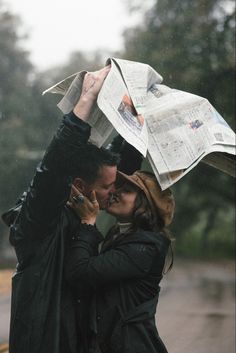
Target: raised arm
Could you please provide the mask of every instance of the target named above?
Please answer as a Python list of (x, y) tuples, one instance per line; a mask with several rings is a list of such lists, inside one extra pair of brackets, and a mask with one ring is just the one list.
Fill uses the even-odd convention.
[(99, 233), (96, 227), (85, 225), (80, 230), (79, 237), (75, 236), (72, 240), (71, 245), (66, 258), (65, 269), (67, 280), (72, 284), (77, 283), (78, 288), (81, 281), (87, 282), (90, 286), (94, 287), (102, 285), (109, 282), (124, 280), (134, 280), (140, 278), (144, 278), (150, 270), (155, 262), (160, 271), (159, 275), (161, 276), (161, 270), (164, 264), (165, 252), (163, 244), (163, 250), (159, 251), (158, 248), (154, 242), (147, 242), (145, 234), (133, 235), (127, 236), (127, 240), (119, 244), (114, 248), (93, 257), (94, 249), (98, 246), (99, 238)]
[(18, 219), (18, 223), (21, 227), (21, 233), (25, 236), (34, 234), (35, 235), (45, 236), (51, 228), (55, 226), (60, 215), (60, 211), (67, 201), (70, 193), (71, 184), (76, 172), (76, 164), (80, 163), (80, 154), (89, 139), (90, 133), (90, 126), (86, 123), (105, 78), (109, 71), (109, 66), (101, 70), (91, 73), (86, 74), (82, 89), (82, 94), (73, 111), (64, 116), (63, 122), (58, 129), (43, 158), (37, 169), (34, 177), (27, 192), (25, 200), (23, 201), (21, 210)]

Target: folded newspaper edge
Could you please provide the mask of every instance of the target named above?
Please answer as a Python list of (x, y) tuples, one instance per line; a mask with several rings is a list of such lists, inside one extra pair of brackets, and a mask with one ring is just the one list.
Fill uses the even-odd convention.
[[(232, 176), (236, 177), (235, 158), (236, 153), (235, 138), (235, 133), (207, 99), (190, 93), (171, 88), (162, 84), (163, 77), (147, 64), (115, 58), (109, 58), (106, 62), (111, 64), (111, 69), (98, 96), (97, 102), (87, 122), (91, 125), (91, 141), (99, 146), (107, 145), (115, 131), (147, 158), (163, 190), (177, 182), (201, 161), (218, 169)], [(70, 112), (74, 107), (80, 96), (84, 77), (87, 71), (83, 71), (73, 74), (44, 91), (43, 93), (58, 93), (64, 95), (58, 106), (64, 114)]]

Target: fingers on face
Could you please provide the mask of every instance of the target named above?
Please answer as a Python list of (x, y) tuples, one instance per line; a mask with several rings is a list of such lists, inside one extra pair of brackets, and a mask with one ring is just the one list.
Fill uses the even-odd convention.
[(98, 204), (98, 203), (95, 190), (91, 191), (88, 197), (84, 196), (80, 189), (79, 189), (73, 185), (72, 186), (72, 192), (69, 201), (74, 207), (78, 206), (85, 202), (86, 203), (90, 202), (91, 204), (92, 202), (93, 206), (97, 206)]
[(80, 203), (84, 203), (85, 197), (81, 194), (77, 196), (72, 196), (72, 200), (77, 204)]
[(79, 195), (83, 193), (82, 192), (78, 187), (75, 187), (72, 183), (72, 190), (75, 195)]
[(97, 203), (96, 194), (97, 193), (93, 190), (90, 195), (90, 199), (89, 197), (90, 200), (93, 204)]
[(73, 185), (72, 184), (71, 192), (69, 200), (73, 205), (80, 203), (83, 203), (84, 201), (84, 196), (80, 190), (81, 189), (79, 189)]

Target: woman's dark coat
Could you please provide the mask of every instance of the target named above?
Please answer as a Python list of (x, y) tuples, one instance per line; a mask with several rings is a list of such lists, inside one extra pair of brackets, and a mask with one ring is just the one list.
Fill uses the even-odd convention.
[(98, 246), (99, 232), (94, 226), (81, 225), (80, 234), (73, 238), (66, 262), (66, 276), (73, 286), (76, 282), (77, 297), (79, 301), (81, 291), (85, 291), (81, 285), (81, 280), (87, 283), (87, 287), (96, 290), (96, 302), (93, 307), (93, 314), (91, 320), (91, 326), (98, 335), (98, 342), (102, 353), (167, 353), (166, 349), (159, 336), (155, 324), (155, 315), (159, 292), (165, 260), (166, 255), (170, 242), (162, 233), (156, 233), (140, 230), (133, 233), (118, 236), (115, 240), (106, 241), (99, 256), (94, 256), (94, 249)]

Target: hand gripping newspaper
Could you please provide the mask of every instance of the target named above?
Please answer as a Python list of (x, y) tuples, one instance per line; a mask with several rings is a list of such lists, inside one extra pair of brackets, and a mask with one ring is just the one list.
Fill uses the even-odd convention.
[[(90, 141), (99, 146), (107, 145), (115, 131), (147, 158), (160, 185), (163, 190), (171, 186), (185, 175), (201, 161), (206, 163), (234, 177), (236, 173), (235, 164), (236, 147), (235, 142), (235, 134), (223, 118), (214, 108), (207, 99), (190, 93), (168, 87), (162, 84), (163, 77), (147, 64), (114, 58), (107, 59), (107, 64), (111, 64), (111, 69), (98, 96), (97, 103), (88, 121), (92, 129)], [(64, 114), (70, 112), (74, 107), (80, 96), (84, 76), (87, 71), (81, 71), (70, 76), (49, 88), (42, 93), (58, 93), (64, 95), (58, 106)]]

